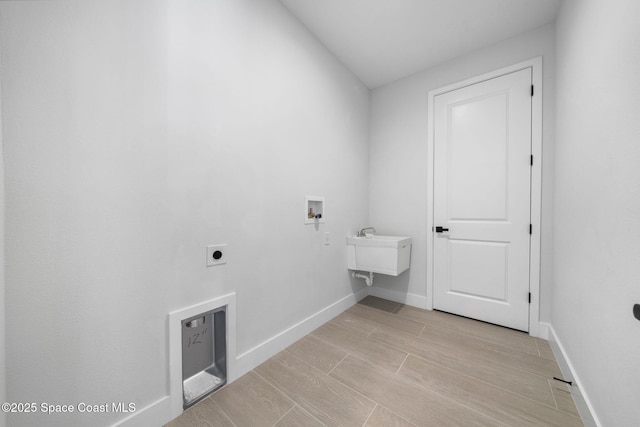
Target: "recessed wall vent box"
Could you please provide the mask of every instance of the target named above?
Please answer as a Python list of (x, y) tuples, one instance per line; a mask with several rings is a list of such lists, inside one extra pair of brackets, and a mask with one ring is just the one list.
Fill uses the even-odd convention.
[(324, 197), (318, 196), (305, 196), (305, 224), (325, 223), (325, 201)]
[(232, 292), (212, 299), (172, 311), (168, 315), (169, 343), (169, 358), (168, 363), (171, 419), (177, 417), (188, 407), (237, 378), (236, 359), (236, 293)]
[(226, 357), (226, 306), (208, 312), (199, 314), (190, 318), (182, 320), (182, 368), (183, 390), (183, 408), (186, 409), (222, 386), (226, 383), (227, 376)]

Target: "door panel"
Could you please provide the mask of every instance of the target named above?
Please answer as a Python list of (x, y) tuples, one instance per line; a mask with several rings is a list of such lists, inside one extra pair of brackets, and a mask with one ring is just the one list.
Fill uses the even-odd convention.
[[(484, 96), (478, 99), (466, 100), (450, 106), (449, 118), (450, 136), (447, 161), (450, 166), (450, 215), (452, 219), (485, 219), (506, 220), (507, 197), (506, 190), (507, 174), (505, 158), (508, 136), (504, 131), (507, 124), (507, 94), (499, 93), (492, 96)], [(484, 138), (483, 144), (478, 144), (478, 137)]]
[(439, 95), (435, 96), (434, 149), (434, 224), (449, 230), (434, 235), (434, 308), (526, 331), (528, 326), (530, 190), (531, 118), (531, 68), (522, 70)]
[(508, 256), (508, 245), (502, 242), (488, 242), (450, 239), (448, 242), (449, 246), (450, 272), (449, 291), (460, 295), (485, 298), (506, 302), (508, 294), (507, 289), (507, 276), (503, 273), (507, 270)]

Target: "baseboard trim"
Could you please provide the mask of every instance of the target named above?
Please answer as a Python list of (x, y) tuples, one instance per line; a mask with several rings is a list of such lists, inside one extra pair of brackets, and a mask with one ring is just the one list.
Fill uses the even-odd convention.
[(368, 295), (368, 289), (365, 287), (340, 299), (287, 329), (252, 348), (238, 356), (236, 366), (238, 378), (239, 377), (250, 371), (271, 357), (284, 349), (341, 313)]
[[(364, 298), (368, 295), (368, 288), (364, 287), (333, 303), (287, 329), (238, 356), (235, 359), (234, 375), (227, 378), (229, 383), (255, 368), (260, 364), (306, 335), (318, 327), (327, 322)], [(145, 427), (151, 425), (164, 425), (177, 416), (171, 396), (166, 396), (141, 409), (112, 425), (112, 427)]]
[(419, 308), (426, 309), (426, 296), (414, 294), (378, 287), (374, 285), (368, 288), (368, 293), (369, 295), (408, 305)]
[(549, 324), (545, 322), (539, 322), (538, 324), (537, 333), (536, 337), (545, 340), (549, 341), (549, 336), (550, 324)]
[(551, 324), (547, 324), (549, 338), (548, 340), (555, 356), (561, 371), (565, 379), (574, 383), (570, 388), (573, 399), (585, 427), (600, 427), (602, 426), (587, 395), (577, 374), (558, 336), (553, 328)]
[(112, 427), (136, 427), (159, 426), (165, 424), (173, 418), (171, 412), (171, 400), (170, 396), (165, 396), (157, 401), (141, 409), (136, 411), (127, 417), (112, 425)]

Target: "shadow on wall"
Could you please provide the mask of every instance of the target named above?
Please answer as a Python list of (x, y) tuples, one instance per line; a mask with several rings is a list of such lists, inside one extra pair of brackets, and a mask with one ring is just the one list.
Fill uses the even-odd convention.
[(356, 278), (352, 276), (353, 270), (346, 269), (346, 273), (350, 282), (350, 285), (353, 293), (357, 295), (357, 293), (367, 287), (364, 280)]
[[(374, 273), (373, 278), (373, 285), (368, 290), (369, 294), (401, 303), (406, 303), (407, 299), (411, 274), (411, 267), (398, 276), (394, 276), (378, 273)], [(366, 286), (364, 280), (351, 277), (352, 270), (348, 270), (352, 288), (354, 293)]]

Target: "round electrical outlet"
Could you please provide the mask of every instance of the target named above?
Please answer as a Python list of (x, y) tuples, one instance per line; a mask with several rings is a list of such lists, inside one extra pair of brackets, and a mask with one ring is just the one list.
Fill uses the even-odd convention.
[(225, 254), (226, 250), (226, 244), (220, 244), (216, 245), (211, 245), (207, 246), (207, 258), (206, 263), (207, 267), (210, 267), (219, 265), (226, 264), (227, 260), (227, 255)]

